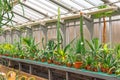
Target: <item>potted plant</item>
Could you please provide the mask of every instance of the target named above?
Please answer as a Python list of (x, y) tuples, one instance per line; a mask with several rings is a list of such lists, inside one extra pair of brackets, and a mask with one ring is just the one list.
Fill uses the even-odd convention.
[(91, 70), (92, 67), (91, 66), (94, 61), (94, 60), (91, 54), (87, 54), (84, 58), (83, 61), (84, 59), (84, 65), (86, 70)]
[(53, 63), (53, 53), (47, 53), (46, 58), (47, 58), (47, 62), (50, 64)]
[(54, 54), (54, 50), (55, 50), (57, 45), (56, 45), (55, 41), (51, 39), (51, 40), (48, 41), (46, 46), (45, 50), (47, 54), (46, 56), (47, 58), (47, 62), (49, 63), (53, 63)]
[(46, 55), (48, 54), (43, 50), (41, 50), (41, 57), (40, 55), (41, 62), (46, 62), (47, 60)]
[[(109, 74), (112, 74), (115, 69), (116, 65), (117, 65), (117, 61), (112, 53), (108, 53), (110, 54), (104, 54), (104, 57), (101, 57), (102, 62), (101, 65), (102, 63), (101, 67), (101, 71)], [(104, 58), (104, 59), (103, 60), (103, 58)]]
[(95, 60), (94, 60), (91, 65), (92, 66), (91, 69), (92, 71), (97, 72), (99, 71), (100, 67), (99, 62)]
[(73, 58), (74, 54), (70, 53), (68, 55), (67, 53), (66, 62), (66, 66), (68, 67), (72, 67), (73, 65)]
[(79, 69), (82, 65), (83, 64), (82, 59), (82, 55), (78, 53), (78, 55), (77, 53), (74, 57), (75, 61), (73, 64), (76, 69)]
[(38, 45), (39, 43), (36, 44), (35, 41), (36, 40), (32, 37), (25, 37), (27, 38), (23, 38), (22, 41), (26, 49), (27, 58), (33, 60), (35, 55), (38, 53), (39, 49), (38, 50)]

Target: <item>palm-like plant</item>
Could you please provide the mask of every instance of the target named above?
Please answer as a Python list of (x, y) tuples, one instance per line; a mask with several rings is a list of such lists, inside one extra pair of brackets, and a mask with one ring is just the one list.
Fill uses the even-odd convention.
[[(108, 11), (106, 12), (98, 13), (93, 15), (94, 18), (99, 18), (103, 17), (103, 25), (104, 23), (103, 27), (103, 31), (102, 42), (105, 43), (106, 41), (106, 19), (105, 18), (112, 15), (114, 11)], [(97, 8), (99, 9), (108, 8), (110, 6), (104, 5), (102, 5)]]

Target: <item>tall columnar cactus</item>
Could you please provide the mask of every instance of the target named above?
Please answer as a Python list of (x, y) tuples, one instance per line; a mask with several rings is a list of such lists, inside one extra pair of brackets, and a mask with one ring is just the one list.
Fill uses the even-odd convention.
[(57, 25), (57, 50), (61, 49), (60, 48), (60, 45), (61, 41), (60, 43), (61, 39), (60, 28), (60, 6), (58, 9), (58, 16), (57, 20), (58, 18)]
[(81, 53), (85, 53), (85, 48), (84, 43), (84, 39), (83, 26), (83, 14), (84, 13), (80, 12), (80, 32), (81, 40), (81, 44), (82, 50), (81, 48)]

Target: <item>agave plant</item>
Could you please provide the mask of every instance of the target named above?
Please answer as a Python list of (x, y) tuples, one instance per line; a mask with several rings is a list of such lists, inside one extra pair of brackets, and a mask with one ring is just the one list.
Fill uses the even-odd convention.
[(27, 38), (23, 38), (23, 42), (26, 48), (27, 58), (31, 59), (32, 58), (33, 59), (36, 54), (37, 56), (38, 51), (39, 53), (38, 45), (39, 43), (36, 44), (35, 41), (36, 40), (32, 37), (25, 37)]
[(22, 44), (22, 38), (20, 36), (20, 41), (15, 43), (16, 49), (16, 55), (15, 56), (23, 59), (24, 58), (26, 57), (26, 52), (25, 54), (26, 49), (25, 48)]
[[(110, 72), (116, 69), (116, 66), (117, 66), (117, 60), (115, 58), (112, 53), (109, 53), (109, 54), (104, 55), (104, 57), (103, 56), (101, 57), (101, 63), (103, 68), (105, 68), (109, 70), (107, 72)], [(104, 59), (103, 59), (104, 58)]]
[(92, 67), (92, 63), (95, 61), (92, 55), (90, 54), (86, 54), (88, 55), (84, 56), (83, 61), (84, 61), (84, 65), (87, 70), (88, 66), (89, 68)]
[(97, 53), (101, 52), (102, 48), (102, 44), (100, 43), (98, 38), (95, 38), (93, 39), (89, 42), (87, 39), (86, 42), (90, 49), (90, 53), (92, 53), (94, 55), (99, 54)]
[(56, 44), (54, 40), (49, 40), (46, 46), (45, 52), (46, 50), (47, 54), (47, 59), (51, 60), (52, 58), (53, 60), (54, 54), (55, 53), (53, 53), (56, 48), (57, 45)]

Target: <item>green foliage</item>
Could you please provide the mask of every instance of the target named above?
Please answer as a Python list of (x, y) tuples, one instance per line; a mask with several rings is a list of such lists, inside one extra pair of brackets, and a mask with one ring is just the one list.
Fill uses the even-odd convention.
[(91, 64), (95, 61), (92, 55), (88, 53), (85, 57), (84, 55), (83, 61), (86, 62), (84, 64), (85, 66), (89, 65), (93, 65)]
[[(95, 18), (108, 17), (112, 15), (114, 11), (109, 11), (105, 12), (99, 13), (93, 15), (91, 15)], [(98, 9), (102, 9), (110, 7), (107, 5), (102, 5), (98, 7)]]
[(35, 43), (35, 39), (32, 37), (27, 37), (22, 39), (23, 41), (23, 43), (26, 49), (27, 57), (30, 58), (34, 58), (35, 55), (39, 52), (38, 48), (38, 44)]
[(86, 40), (86, 42), (90, 49), (89, 52), (93, 54), (94, 55), (95, 55), (101, 52), (102, 48), (102, 44), (100, 42), (98, 38), (95, 38), (90, 41)]
[(82, 53), (83, 49), (82, 47), (84, 47), (81, 45), (85, 44), (80, 40), (82, 39), (78, 39), (75, 43), (75, 53)]
[[(10, 22), (13, 16), (13, 12), (11, 11), (13, 7), (13, 2), (12, 4), (13, 0), (3, 0), (5, 1), (1, 0), (0, 1), (0, 28), (4, 25), (5, 25), (9, 22)], [(7, 17), (8, 18), (4, 18), (5, 14)], [(6, 20), (6, 22), (3, 22), (3, 20)]]
[(56, 44), (54, 40), (49, 40), (47, 44), (45, 49), (43, 50), (45, 50), (47, 59), (53, 59), (54, 55), (54, 53), (53, 53), (56, 48), (57, 45)]

